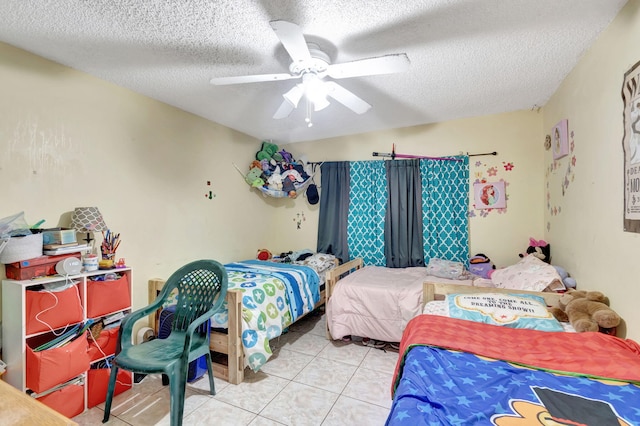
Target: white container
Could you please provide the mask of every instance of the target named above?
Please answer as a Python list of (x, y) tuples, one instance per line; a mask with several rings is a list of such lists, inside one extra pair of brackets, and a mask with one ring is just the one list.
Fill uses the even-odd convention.
[(21, 237), (11, 237), (10, 239), (0, 254), (0, 263), (7, 264), (39, 257), (43, 255), (43, 237), (41, 233), (37, 233)]
[(95, 271), (98, 270), (99, 264), (98, 256), (95, 254), (88, 254), (83, 258), (83, 262), (82, 265), (84, 269), (85, 272)]

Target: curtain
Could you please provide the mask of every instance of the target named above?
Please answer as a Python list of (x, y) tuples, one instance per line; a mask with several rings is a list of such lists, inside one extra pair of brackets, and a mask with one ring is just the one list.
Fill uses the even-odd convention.
[(342, 262), (350, 261), (349, 248), (347, 242), (347, 220), (349, 208), (350, 186), (350, 162), (324, 162), (321, 166), (321, 191), (317, 245), (317, 252), (333, 254)]
[(351, 186), (349, 192), (350, 204), (348, 213), (347, 236), (349, 251), (352, 258), (361, 257), (366, 265), (385, 266), (384, 237), (384, 224), (387, 201), (387, 187), (385, 166), (382, 161), (358, 161), (350, 163), (350, 182)]
[(385, 161), (388, 191), (388, 200), (386, 209), (384, 233), (386, 266), (396, 268), (414, 266), (424, 266), (422, 206), (422, 191), (420, 167), (420, 162), (417, 160)]
[(437, 258), (458, 261), (466, 263), (469, 259), (468, 224), (469, 169), (467, 156), (456, 156), (460, 161), (449, 161), (422, 159), (420, 163), (422, 182), (423, 244), (426, 264), (431, 258)]

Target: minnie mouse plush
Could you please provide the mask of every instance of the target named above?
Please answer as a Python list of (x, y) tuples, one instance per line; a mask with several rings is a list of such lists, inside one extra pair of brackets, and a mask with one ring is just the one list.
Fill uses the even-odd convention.
[(545, 262), (550, 264), (551, 257), (550, 252), (550, 244), (543, 240), (535, 240), (534, 238), (530, 238), (529, 245), (525, 253), (521, 253), (518, 255), (522, 258), (528, 255), (532, 255)]

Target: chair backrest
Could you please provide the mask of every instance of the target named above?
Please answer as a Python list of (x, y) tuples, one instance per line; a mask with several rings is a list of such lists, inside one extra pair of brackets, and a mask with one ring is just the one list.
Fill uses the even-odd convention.
[(177, 290), (177, 300), (175, 312), (172, 324), (172, 331), (185, 331), (194, 320), (215, 306), (216, 308), (221, 307), (226, 296), (228, 282), (227, 273), (223, 265), (213, 260), (198, 260), (185, 265), (172, 274), (165, 284), (159, 297), (165, 297)]

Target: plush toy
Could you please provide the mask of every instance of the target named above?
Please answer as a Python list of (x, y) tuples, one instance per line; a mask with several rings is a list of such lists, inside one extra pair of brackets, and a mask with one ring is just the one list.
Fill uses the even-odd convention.
[(268, 181), (268, 185), (270, 189), (276, 190), (280, 191), (283, 190), (283, 179), (281, 174), (279, 173), (273, 172), (270, 177), (269, 175)]
[(256, 257), (259, 260), (266, 261), (272, 258), (273, 257), (271, 252), (267, 249), (258, 249)]
[(609, 308), (609, 300), (603, 293), (596, 291), (570, 290), (558, 300), (558, 305), (550, 308), (549, 309), (556, 319), (562, 322), (570, 322), (573, 327), (577, 332), (594, 331), (600, 331), (610, 334), (615, 334), (615, 328), (620, 324), (621, 319), (617, 313)]
[(262, 142), (261, 150), (256, 153), (256, 159), (259, 161), (266, 159), (267, 161), (272, 159), (278, 162), (283, 161), (283, 157), (278, 151), (278, 145), (265, 141)]
[(491, 274), (495, 268), (495, 266), (487, 256), (481, 253), (479, 253), (469, 259), (469, 265), (468, 270), (475, 275), (485, 278), (490, 278)]
[(572, 277), (569, 274), (565, 269), (561, 267), (556, 265), (551, 265), (555, 268), (563, 283), (567, 289), (572, 288), (576, 288), (577, 284), (576, 280)]
[(535, 240), (534, 238), (530, 238), (529, 242), (529, 246), (525, 253), (521, 253), (518, 255), (522, 258), (528, 255), (532, 255), (549, 264), (551, 259), (550, 250), (550, 244), (543, 240)]
[(246, 182), (253, 187), (262, 187), (265, 183), (262, 177), (263, 172), (261, 168), (253, 167), (245, 177)]

